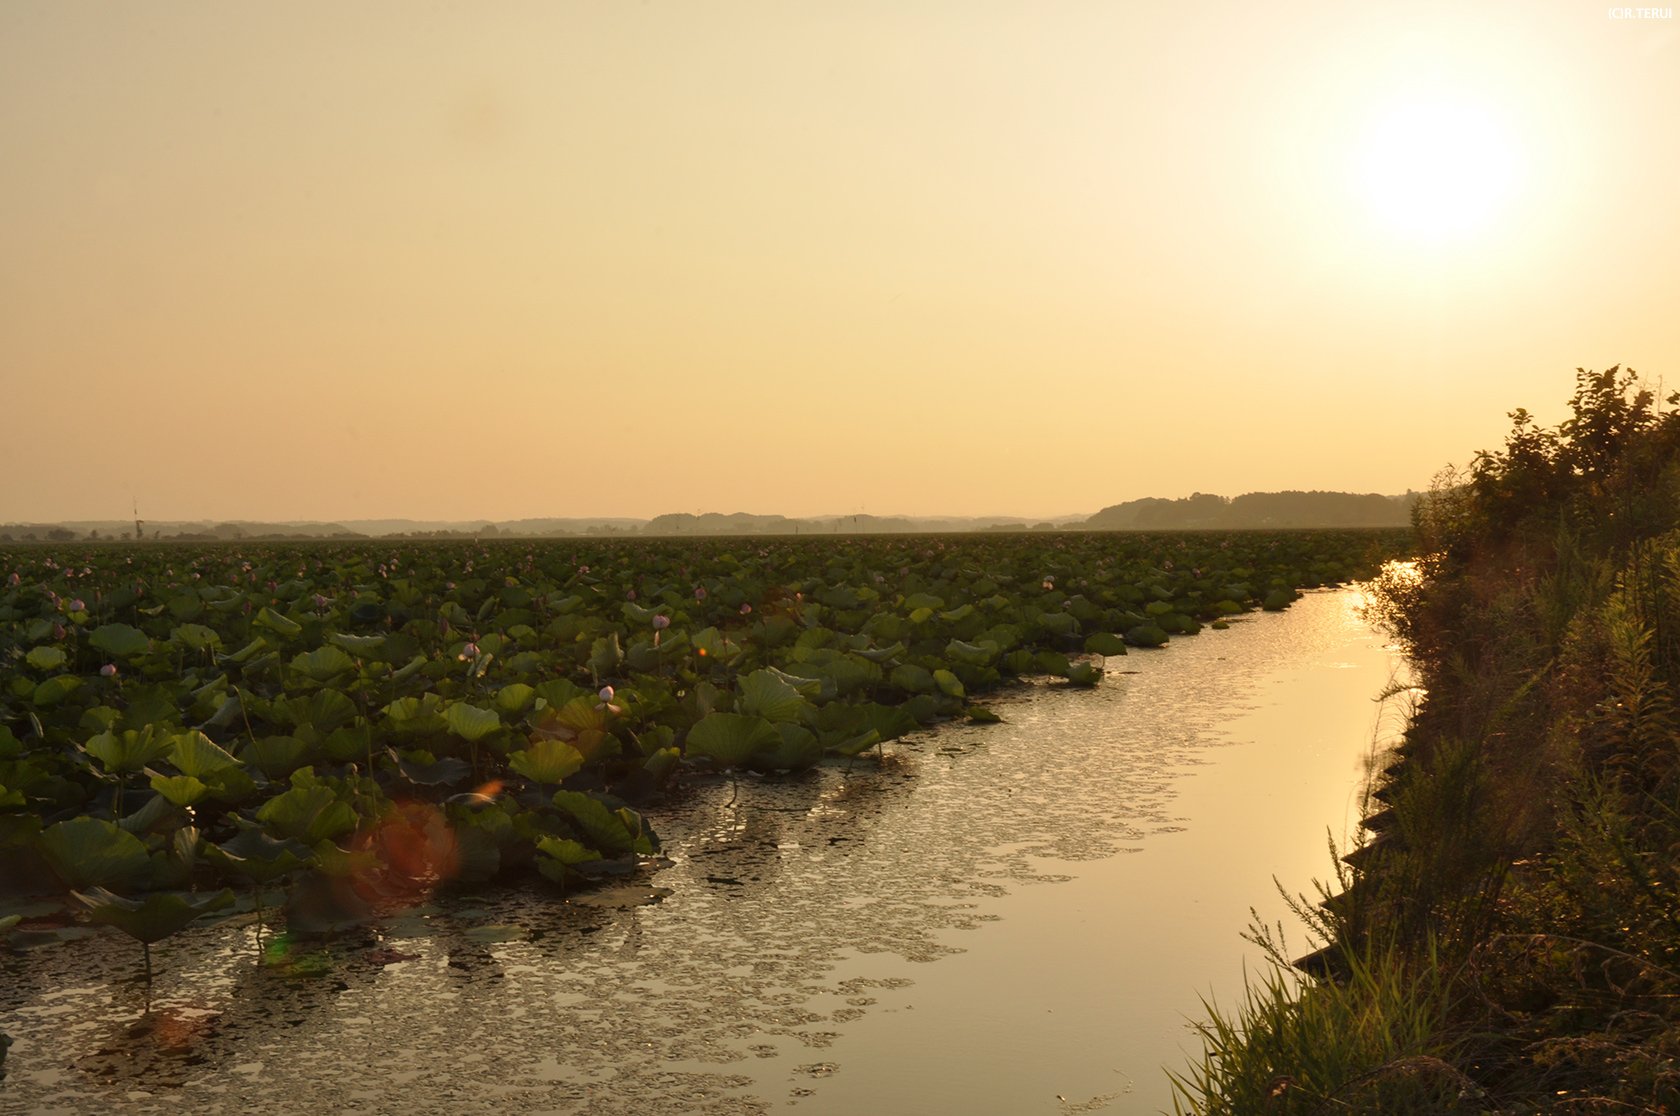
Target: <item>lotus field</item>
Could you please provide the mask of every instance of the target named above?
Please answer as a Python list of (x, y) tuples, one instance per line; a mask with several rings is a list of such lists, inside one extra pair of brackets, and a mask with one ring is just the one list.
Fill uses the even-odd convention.
[(263, 891), (285, 889), (292, 930), (317, 930), (414, 901), (445, 881), (527, 880), (560, 893), (644, 865), (660, 845), (635, 808), (685, 780), (740, 772), (788, 773), (880, 753), (886, 741), (947, 718), (992, 716), (975, 699), (1026, 675), (1092, 686), (1104, 676), (1100, 658), (1163, 645), (1252, 610), (1285, 608), (1302, 588), (1362, 578), (1406, 544), (1405, 532), (1286, 532), (1157, 535), (1065, 534), (472, 543), (78, 544), (0, 549), (0, 891), (71, 891), (92, 921), (117, 927), (148, 946), (252, 891), (261, 939)]

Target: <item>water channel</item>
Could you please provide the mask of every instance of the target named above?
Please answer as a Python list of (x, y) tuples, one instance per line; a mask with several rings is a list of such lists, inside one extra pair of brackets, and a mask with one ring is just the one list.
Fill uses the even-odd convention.
[(149, 993), (138, 981), (135, 943), (109, 932), (4, 956), (0, 1029), (16, 1039), (0, 1089), (0, 1111), (27, 1113), (563, 1113), (1034, 1114), (1171, 1111), (1167, 1075), (1199, 1047), (1186, 1021), (1201, 1014), (1199, 996), (1235, 997), (1260, 954), (1240, 937), (1253, 907), (1270, 922), (1286, 915), (1272, 880), (1297, 893), (1330, 871), (1326, 831), (1342, 839), (1356, 816), (1356, 790), (1384, 716), (1374, 700), (1400, 662), (1359, 616), (1357, 591), (1312, 592), (1290, 609), (1108, 661), (1106, 682), (1094, 690), (1023, 686), (992, 703), (1005, 723), (949, 725), (888, 745), (888, 762), (824, 767), (801, 778), (712, 782), (651, 815), (671, 864), (620, 889), (566, 903), (526, 890), (455, 892), (337, 941), (288, 972), (254, 966), (252, 930), (240, 920), (183, 934), (154, 949), (159, 974)]

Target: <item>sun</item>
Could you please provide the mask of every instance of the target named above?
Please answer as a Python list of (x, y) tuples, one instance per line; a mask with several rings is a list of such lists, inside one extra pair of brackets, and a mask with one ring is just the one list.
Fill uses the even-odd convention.
[(1500, 213), (1516, 188), (1517, 154), (1509, 131), (1489, 108), (1468, 99), (1437, 97), (1407, 99), (1389, 104), (1370, 118), (1357, 162), (1360, 181), (1374, 214), (1392, 231), (1405, 237), (1437, 242), (1462, 239), (1487, 227)]

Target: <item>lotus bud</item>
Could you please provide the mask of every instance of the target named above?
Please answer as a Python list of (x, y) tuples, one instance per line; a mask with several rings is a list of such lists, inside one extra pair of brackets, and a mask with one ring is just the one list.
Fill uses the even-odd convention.
[(601, 688), (598, 695), (603, 702), (609, 702), (613, 699), (615, 692), (613, 687), (609, 685)]
[(655, 630), (662, 630), (668, 627), (671, 619), (661, 614), (654, 616), (651, 622), (652, 626)]
[(696, 600), (701, 601), (705, 600), (707, 597), (707, 593), (703, 585), (695, 588), (695, 594)]
[(99, 672), (101, 676), (108, 678), (114, 677), (117, 673), (117, 667), (113, 664), (106, 664), (100, 668)]
[(84, 601), (78, 598), (71, 601), (68, 606), (68, 610), (72, 612), (77, 612), (84, 611), (86, 607)]
[(18, 573), (14, 572), (9, 575), (7, 584), (10, 586), (16, 586), (20, 584), (20, 577)]
[(1169, 559), (1163, 562), (1163, 568), (1167, 570), (1172, 570), (1174, 567), (1174, 563)]
[(442, 618), (439, 622), (439, 630), (440, 636), (447, 636), (451, 630), (451, 624), (447, 618)]
[(456, 587), (456, 583), (452, 582), (445, 582), (445, 589), (449, 591), (453, 591)]
[(580, 565), (578, 568), (578, 574), (588, 574), (590, 571), (590, 567), (586, 565)]
[(635, 591), (636, 590), (632, 589), (627, 592), (627, 599), (633, 603), (638, 598)]
[(52, 633), (55, 640), (62, 639), (66, 634), (66, 629), (59, 623), (55, 622)]
[(745, 615), (752, 613), (752, 607), (750, 604), (742, 603), (740, 610), (740, 614)]

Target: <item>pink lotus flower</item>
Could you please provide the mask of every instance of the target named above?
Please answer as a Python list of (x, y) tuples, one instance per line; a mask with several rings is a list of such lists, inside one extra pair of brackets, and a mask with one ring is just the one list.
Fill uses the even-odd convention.
[(607, 702), (612, 700), (615, 694), (614, 688), (609, 685), (601, 688), (598, 695), (603, 702)]
[(627, 592), (627, 600), (633, 602), (637, 599), (636, 590), (632, 589)]
[(703, 585), (695, 588), (695, 600), (702, 601), (707, 598), (707, 593)]
[(578, 568), (578, 574), (588, 574), (590, 571), (590, 567), (586, 565), (580, 565)]
[(742, 603), (740, 610), (740, 614), (745, 615), (750, 614), (753, 610), (750, 604)]
[(445, 582), (445, 589), (449, 591), (453, 591), (456, 587), (455, 582)]
[(458, 659), (465, 661), (477, 658), (480, 653), (480, 650), (477, 644), (469, 642), (464, 647), (462, 651), (458, 656)]
[(1172, 570), (1174, 567), (1174, 563), (1169, 559), (1163, 562), (1163, 568), (1167, 570)]
[(69, 602), (68, 610), (72, 612), (84, 611), (86, 607), (85, 602), (81, 599), (75, 599)]
[(66, 630), (60, 623), (55, 623), (52, 632), (53, 636), (55, 640), (64, 638), (66, 634)]
[(651, 622), (652, 626), (655, 630), (662, 630), (668, 627), (670, 623), (670, 619), (662, 614), (654, 616)]
[(107, 678), (114, 677), (117, 673), (117, 667), (113, 664), (106, 664), (100, 668), (99, 672), (102, 676)]

